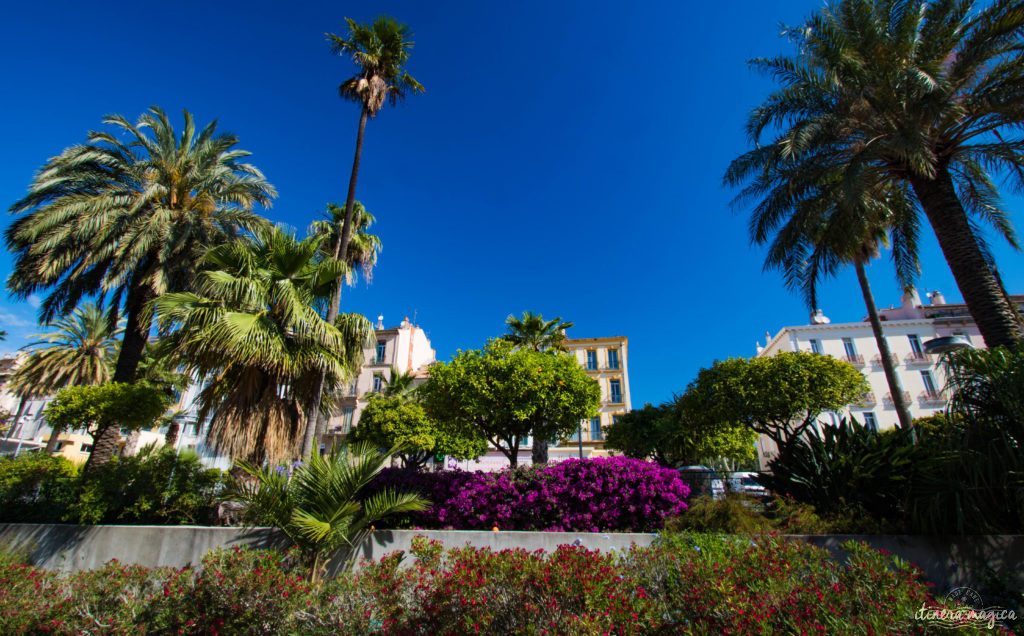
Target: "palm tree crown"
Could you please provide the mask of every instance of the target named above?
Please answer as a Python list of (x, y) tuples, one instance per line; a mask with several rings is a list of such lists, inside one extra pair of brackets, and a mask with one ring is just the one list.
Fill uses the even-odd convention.
[[(345, 276), (346, 283), (351, 286), (354, 282), (354, 272), (356, 268), (361, 269), (365, 279), (369, 281), (383, 246), (381, 239), (376, 235), (368, 232), (369, 228), (376, 222), (376, 218), (358, 201), (354, 201), (353, 231), (348, 247), (345, 262), (347, 266)], [(313, 232), (327, 236), (328, 240), (324, 243), (325, 257), (338, 239), (337, 233), (344, 223), (345, 209), (333, 203), (328, 203), (324, 221), (314, 221)]]
[(327, 34), (332, 53), (350, 57), (361, 72), (345, 81), (337, 88), (341, 97), (361, 104), (371, 118), (381, 110), (386, 100), (392, 106), (403, 100), (408, 93), (423, 93), (425, 88), (404, 69), (413, 45), (411, 28), (389, 16), (383, 15), (378, 17), (370, 24), (360, 24), (346, 17), (349, 32), (346, 38), (333, 34)]
[[(755, 60), (751, 63), (782, 85), (751, 113), (747, 128), (755, 148), (733, 161), (725, 177), (729, 184), (747, 184), (740, 198), (758, 200), (757, 216), (769, 222), (791, 207), (791, 199), (802, 199), (824, 176), (838, 174), (847, 197), (859, 198), (881, 187), (903, 188), (916, 197), (935, 233), (966, 302), (990, 347), (1019, 339), (1020, 325), (992, 270), (992, 262), (980, 234), (978, 222), (990, 224), (1015, 247), (1018, 243), (1008, 217), (1001, 207), (991, 171), (1000, 171), (1015, 185), (1024, 185), (1022, 143), (1017, 133), (1024, 120), (1024, 47), (1020, 47), (1024, 21), (1019, 0), (999, 0), (976, 12), (972, 3), (931, 0), (838, 0), (812, 16), (803, 26), (786, 31), (798, 50), (797, 55)], [(777, 165), (798, 164), (805, 175), (796, 180), (775, 181), (772, 177)], [(770, 144), (759, 144), (766, 130), (777, 127), (781, 130)]]
[(51, 394), (66, 386), (102, 384), (111, 380), (122, 329), (120, 325), (112, 329), (102, 309), (95, 304), (87, 303), (75, 309), (71, 314), (52, 323), (53, 331), (33, 335), (34, 340), (23, 348), (31, 352), (10, 379), (11, 389), (20, 394), (44, 395)]
[(536, 351), (551, 350), (561, 351), (566, 337), (564, 331), (574, 326), (572, 322), (562, 322), (560, 316), (546, 322), (541, 315), (526, 310), (519, 319), (509, 314), (506, 321), (509, 331), (503, 338), (522, 348), (530, 348)]
[(274, 226), (210, 250), (204, 261), (211, 268), (197, 275), (195, 292), (168, 293), (156, 301), (162, 330), (168, 333), (162, 354), (181, 357), (196, 375), (212, 378), (200, 395), (200, 420), (211, 414), (210, 438), (214, 445), (236, 457), (247, 457), (255, 461), (292, 457), (299, 425), (309, 400), (315, 374), (322, 373), (327, 379), (327, 391), (350, 379), (362, 363), (362, 348), (372, 342), (373, 330), (368, 320), (358, 315), (341, 315), (332, 326), (320, 316), (345, 266), (336, 261), (318, 257), (325, 237), (315, 236), (299, 240), (290, 232)]

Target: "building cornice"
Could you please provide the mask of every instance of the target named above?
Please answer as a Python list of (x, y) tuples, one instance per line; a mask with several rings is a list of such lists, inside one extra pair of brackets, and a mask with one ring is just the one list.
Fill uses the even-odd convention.
[[(761, 351), (767, 351), (782, 340), (787, 333), (793, 333), (802, 331), (817, 332), (840, 331), (855, 329), (864, 329), (872, 331), (870, 322), (863, 321), (859, 322), (837, 323), (788, 326), (781, 328), (779, 332), (769, 340)], [(883, 332), (890, 326), (896, 327), (901, 326), (909, 327), (920, 326), (933, 326), (936, 320), (928, 318), (920, 319), (890, 320), (882, 320)]]

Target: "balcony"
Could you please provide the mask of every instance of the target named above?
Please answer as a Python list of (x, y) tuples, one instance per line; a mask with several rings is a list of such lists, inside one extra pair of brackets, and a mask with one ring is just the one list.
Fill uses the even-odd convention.
[[(879, 367), (883, 367), (883, 360), (881, 354), (876, 354), (872, 359), (872, 365)], [(894, 365), (898, 365), (900, 360), (898, 354), (892, 353), (892, 360)]]
[(865, 362), (863, 356), (858, 354), (848, 354), (844, 356), (845, 360), (856, 367), (865, 367)]
[[(883, 400), (884, 405), (888, 408), (894, 408), (894, 401), (891, 393), (885, 396)], [(911, 401), (911, 396), (909, 392), (905, 391), (904, 390), (903, 394), (905, 401), (909, 404)]]
[(854, 402), (852, 406), (855, 408), (873, 408), (877, 403), (877, 398), (873, 392), (867, 392)]
[(904, 359), (908, 366), (912, 367), (931, 366), (933, 363), (932, 356), (923, 352), (910, 352)]
[(944, 407), (947, 401), (946, 398), (942, 392), (930, 391), (926, 390), (919, 395), (918, 398), (920, 405), (924, 407)]

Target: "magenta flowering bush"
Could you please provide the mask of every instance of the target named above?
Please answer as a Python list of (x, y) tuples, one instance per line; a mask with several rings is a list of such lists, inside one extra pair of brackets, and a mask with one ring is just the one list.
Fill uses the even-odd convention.
[(408, 469), (386, 469), (371, 486), (370, 491), (388, 487), (417, 492), (433, 503), (427, 510), (409, 515), (397, 521), (397, 526), (429, 529), (488, 530), (494, 527), (505, 530), (578, 531), (653, 531), (661, 528), (665, 518), (683, 513), (690, 490), (680, 478), (678, 472), (650, 462), (620, 457), (572, 459), (540, 467), (524, 467), (492, 473), (456, 471), (424, 472)]

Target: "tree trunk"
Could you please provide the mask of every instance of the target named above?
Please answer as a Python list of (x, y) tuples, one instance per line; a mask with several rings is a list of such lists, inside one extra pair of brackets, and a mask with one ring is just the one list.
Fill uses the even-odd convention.
[(168, 431), (165, 437), (165, 447), (173, 449), (176, 445), (180, 430), (180, 423), (176, 421), (171, 421), (168, 426)]
[(547, 464), (549, 459), (548, 450), (549, 442), (537, 440), (536, 437), (533, 441), (531, 456), (532, 454), (532, 463), (535, 465), (543, 465)]
[[(356, 187), (365, 129), (369, 113), (365, 105), (362, 110), (359, 123), (354, 157), (346, 201), (346, 213), (340, 237), (335, 243), (334, 256), (335, 260), (345, 258), (351, 235)], [(314, 383), (315, 388), (310, 405), (300, 451), (300, 457), (307, 457), (317, 443), (317, 429), (319, 424), (322, 395), (326, 378), (322, 372)], [(341, 291), (345, 280), (343, 275), (338, 281), (331, 301), (328, 307), (326, 321), (332, 326), (340, 312), (340, 301)]]
[[(153, 318), (148, 305), (156, 296), (148, 285), (140, 284), (132, 290), (126, 303), (127, 322), (112, 382), (131, 383), (135, 381), (138, 367), (145, 350)], [(120, 427), (114, 424), (97, 431), (92, 450), (83, 471), (88, 472), (108, 463), (117, 450), (120, 433)]]
[(63, 430), (59, 427), (53, 427), (45, 448), (45, 454), (53, 454), (57, 449), (60, 435)]
[(979, 247), (965, 211), (958, 197), (948, 166), (943, 164), (937, 167), (935, 179), (910, 178), (911, 184), (934, 231), (944, 255), (970, 313), (988, 347), (1011, 346), (1022, 339), (1022, 327), (1016, 313), (1006, 297)]
[(857, 257), (854, 261), (857, 276), (868, 312), (871, 326), (880, 355), (887, 382), (899, 420), (901, 428), (909, 430), (912, 439), (916, 440), (912, 419), (902, 385), (896, 371), (894, 360), (883, 331), (882, 326), (864, 266), (864, 259)]

